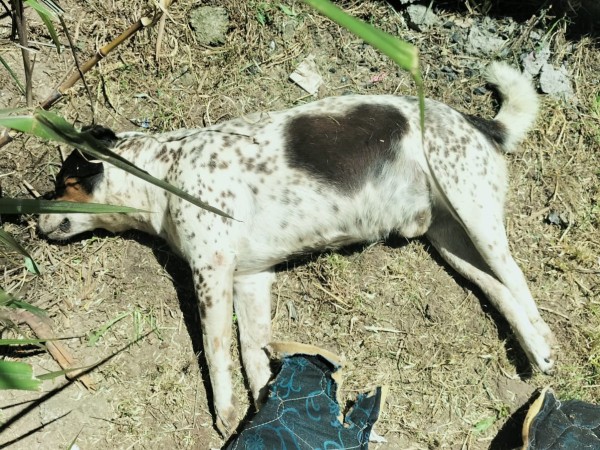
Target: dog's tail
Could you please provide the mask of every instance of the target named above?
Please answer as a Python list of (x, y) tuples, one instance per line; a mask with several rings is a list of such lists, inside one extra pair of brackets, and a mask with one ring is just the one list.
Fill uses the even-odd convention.
[(523, 139), (537, 117), (538, 105), (538, 97), (530, 80), (523, 74), (516, 69), (504, 63), (494, 62), (487, 68), (486, 80), (495, 87), (501, 97), (502, 103), (499, 112), (493, 120), (503, 125), (504, 131), (500, 144), (503, 150), (511, 153)]

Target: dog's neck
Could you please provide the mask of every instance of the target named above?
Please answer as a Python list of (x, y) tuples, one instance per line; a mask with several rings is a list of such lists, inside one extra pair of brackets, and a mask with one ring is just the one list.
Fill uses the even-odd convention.
[[(111, 165), (106, 165), (105, 172), (100, 194), (102, 203), (130, 206), (139, 209), (138, 212), (111, 218), (113, 222), (109, 228), (105, 223), (105, 227), (117, 231), (123, 231), (129, 229), (135, 229), (155, 235), (164, 236), (164, 221), (168, 204), (168, 195), (164, 190), (130, 173)], [(171, 158), (159, 158), (158, 154), (164, 145), (159, 143), (151, 136), (137, 135), (121, 139), (113, 149), (113, 151), (138, 167), (158, 179), (164, 180), (173, 163)], [(178, 151), (174, 145), (169, 151), (173, 152)], [(117, 225), (120, 229), (116, 230)]]

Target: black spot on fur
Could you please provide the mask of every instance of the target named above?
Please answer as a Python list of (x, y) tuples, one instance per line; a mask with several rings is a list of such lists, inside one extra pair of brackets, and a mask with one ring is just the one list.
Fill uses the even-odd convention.
[(286, 155), (290, 166), (304, 171), (322, 180), (333, 184), (339, 188), (349, 191), (359, 188), (370, 175), (378, 176), (386, 163), (394, 159), (393, 144), (405, 135), (409, 127), (406, 118), (394, 107), (383, 105), (372, 105), (364, 104), (354, 108), (343, 115), (309, 114), (293, 117), (286, 126), (285, 134), (286, 142)]
[(497, 121), (486, 119), (471, 115), (463, 114), (463, 115), (468, 122), (478, 130), (492, 143), (502, 146), (505, 142), (507, 137), (507, 133), (504, 125)]

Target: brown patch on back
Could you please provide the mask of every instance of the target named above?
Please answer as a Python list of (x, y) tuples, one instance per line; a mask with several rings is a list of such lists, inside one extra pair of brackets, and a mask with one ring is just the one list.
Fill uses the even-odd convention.
[(408, 122), (398, 109), (388, 105), (379, 105), (361, 104), (340, 115), (322, 114), (306, 114), (294, 117), (288, 123), (285, 130), (286, 146), (285, 150), (290, 166), (304, 171), (315, 177), (349, 191), (359, 188), (369, 176), (378, 177), (386, 164), (395, 158), (394, 143), (400, 140), (408, 130)]

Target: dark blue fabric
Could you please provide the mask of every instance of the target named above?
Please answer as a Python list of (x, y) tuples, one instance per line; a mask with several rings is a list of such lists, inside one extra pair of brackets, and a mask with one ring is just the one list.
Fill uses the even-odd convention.
[(270, 393), (266, 403), (235, 439), (223, 449), (230, 450), (308, 450), (367, 449), (370, 432), (379, 414), (382, 391), (378, 388), (372, 396), (360, 395), (351, 411), (347, 416), (344, 425), (339, 420), (340, 408), (336, 400), (337, 383), (330, 376), (338, 368), (321, 356), (293, 355), (284, 358), (282, 366), (270, 388)]

